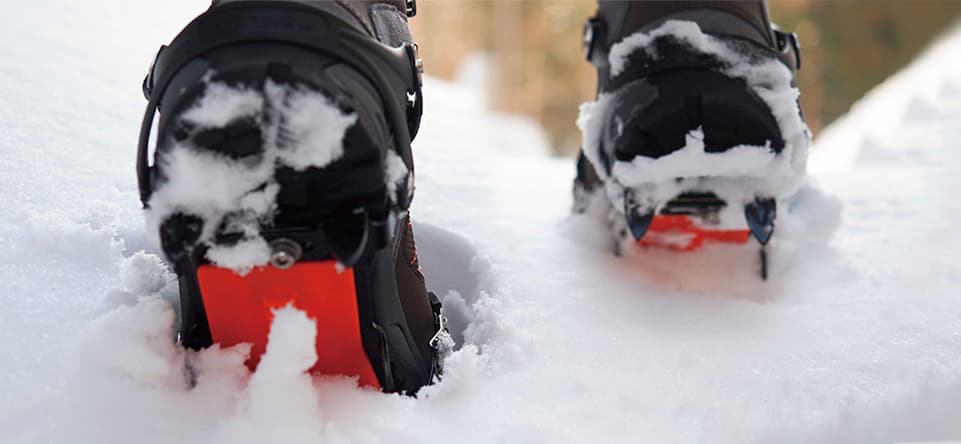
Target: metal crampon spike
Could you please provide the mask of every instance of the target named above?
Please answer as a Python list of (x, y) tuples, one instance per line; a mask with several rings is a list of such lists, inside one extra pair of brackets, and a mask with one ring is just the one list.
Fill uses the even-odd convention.
[(772, 198), (757, 198), (755, 201), (745, 206), (745, 216), (750, 231), (756, 240), (763, 246), (769, 242), (774, 230), (774, 221), (776, 217), (776, 201)]
[(655, 209), (644, 209), (637, 201), (633, 193), (626, 190), (624, 200), (624, 208), (627, 226), (635, 240), (642, 239), (650, 227), (655, 215)]
[(641, 215), (636, 209), (627, 213), (627, 221), (628, 227), (633, 237), (637, 240), (642, 239), (650, 227), (654, 217), (654, 212), (648, 212)]
[(776, 201), (772, 198), (757, 198), (755, 201), (745, 206), (745, 217), (751, 233), (756, 240), (762, 245), (759, 254), (761, 268), (760, 272), (762, 280), (767, 280), (768, 274), (768, 261), (765, 247), (770, 240), (774, 230), (774, 223), (776, 216)]

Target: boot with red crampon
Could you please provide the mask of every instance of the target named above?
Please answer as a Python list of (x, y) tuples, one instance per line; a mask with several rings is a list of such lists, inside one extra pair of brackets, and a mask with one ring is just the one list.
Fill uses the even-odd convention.
[(803, 184), (810, 136), (800, 109), (794, 73), (801, 66), (797, 36), (777, 30), (769, 21), (765, 1), (600, 1), (597, 14), (585, 23), (584, 55), (598, 69), (597, 99), (582, 106), (578, 123), (584, 136), (574, 189), (576, 211), (584, 212), (596, 198), (606, 202), (618, 247), (627, 242), (686, 251), (695, 250), (707, 242), (746, 243), (753, 238), (761, 247), (761, 276), (767, 278), (767, 259), (764, 248), (773, 234), (777, 208)]
[[(148, 102), (140, 136), (137, 168), (141, 197), (147, 212), (148, 233), (153, 234), (179, 277), (181, 308), (178, 341), (192, 349), (249, 342), (253, 347), (248, 366), (255, 369), (266, 345), (274, 309), (292, 305), (317, 321), (316, 360), (313, 373), (355, 376), (361, 385), (412, 394), (439, 375), (442, 356), (451, 345), (438, 299), (428, 292), (419, 269), (408, 208), (413, 194), (414, 171), (410, 144), (417, 132), (422, 114), (420, 63), (406, 20), (416, 12), (415, 2), (399, 0), (277, 1), (221, 0), (198, 17), (158, 53), (143, 86)], [(148, 152), (154, 118), (160, 112), (153, 163)]]

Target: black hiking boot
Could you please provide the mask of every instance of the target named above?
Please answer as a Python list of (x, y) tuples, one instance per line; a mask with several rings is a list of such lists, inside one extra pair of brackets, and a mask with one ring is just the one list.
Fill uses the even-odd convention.
[(575, 211), (584, 212), (598, 196), (607, 201), (618, 247), (626, 240), (688, 252), (710, 241), (745, 243), (752, 237), (762, 245), (762, 277), (767, 275), (763, 246), (771, 239), (778, 202), (794, 193), (803, 182), (810, 136), (800, 110), (793, 72), (801, 66), (796, 35), (779, 31), (770, 24), (764, 1), (600, 1), (597, 14), (585, 23), (584, 54), (599, 72), (597, 101), (584, 105), (578, 122), (584, 137), (575, 184)]
[[(143, 85), (148, 104), (141, 132), (137, 167), (142, 202), (147, 210), (148, 233), (156, 233), (163, 252), (179, 276), (181, 303), (179, 342), (195, 350), (215, 344), (253, 343), (249, 367), (255, 368), (265, 348), (273, 310), (291, 304), (317, 321), (315, 373), (357, 376), (361, 385), (412, 394), (439, 375), (442, 353), (450, 346), (438, 300), (428, 292), (418, 265), (408, 210), (413, 193), (413, 165), (410, 144), (417, 132), (421, 115), (420, 63), (406, 21), (414, 12), (411, 1), (395, 0), (325, 2), (221, 0), (189, 24), (169, 45), (162, 47)], [(154, 166), (149, 165), (148, 146), (154, 113), (160, 111)]]

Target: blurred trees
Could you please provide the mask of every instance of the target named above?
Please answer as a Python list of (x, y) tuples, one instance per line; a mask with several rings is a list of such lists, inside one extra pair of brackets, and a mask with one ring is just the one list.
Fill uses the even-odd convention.
[(916, 57), (939, 34), (956, 23), (961, 13), (961, 1), (955, 0), (812, 1), (804, 0), (781, 0), (771, 2), (771, 14), (783, 28), (796, 31), (801, 39), (804, 65), (799, 73), (802, 96), (802, 105), (813, 130), (817, 130), (846, 112), (854, 101)]
[(419, 42), (427, 73), (443, 78), (454, 78), (459, 64), (467, 53), (474, 51), (488, 52), (492, 63), (489, 84), (489, 105), (498, 110), (525, 114), (539, 121), (549, 133), (558, 153), (575, 153), (579, 145), (579, 134), (574, 124), (579, 104), (594, 97), (595, 81), (594, 69), (581, 58), (582, 23), (596, 8), (595, 0), (418, 0), (419, 15), (411, 21), (415, 35)]
[[(550, 135), (558, 155), (575, 153), (581, 140), (574, 123), (580, 103), (594, 97), (595, 77), (593, 69), (581, 57), (581, 24), (596, 8), (595, 0), (418, 0), (419, 13), (412, 23), (429, 75), (452, 79), (465, 56), (478, 52), (490, 53), (489, 103), (494, 109), (526, 114), (541, 122)], [(804, 65), (799, 74), (803, 106), (810, 125), (815, 132), (848, 109), (865, 92), (911, 60), (938, 34), (954, 23), (961, 14), (961, 0), (812, 1), (808, 0), (771, 0), (770, 13), (783, 29), (796, 31), (801, 38)]]

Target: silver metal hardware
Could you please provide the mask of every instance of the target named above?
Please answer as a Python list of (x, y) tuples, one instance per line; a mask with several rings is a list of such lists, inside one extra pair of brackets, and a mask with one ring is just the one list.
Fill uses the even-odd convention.
[(289, 269), (302, 257), (303, 251), (300, 244), (290, 239), (284, 238), (279, 238), (270, 242), (271, 249), (270, 264), (279, 269)]

